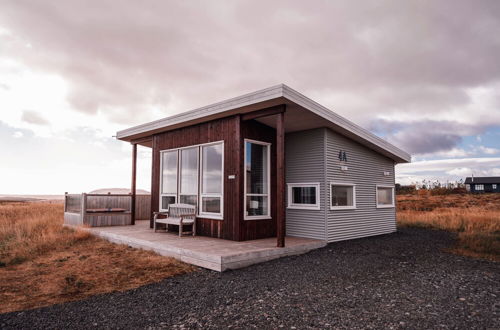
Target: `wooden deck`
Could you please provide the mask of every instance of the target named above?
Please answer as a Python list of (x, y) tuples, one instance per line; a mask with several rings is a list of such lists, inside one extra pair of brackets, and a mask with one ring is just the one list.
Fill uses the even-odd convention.
[(178, 237), (177, 233), (155, 232), (149, 228), (149, 221), (140, 220), (133, 226), (95, 227), (86, 229), (96, 235), (115, 243), (124, 244), (137, 248), (155, 251), (161, 255), (173, 257), (187, 263), (217, 271), (241, 268), (254, 264), (286, 256), (302, 254), (314, 249), (320, 248), (326, 245), (325, 241), (293, 237), (286, 237), (286, 245), (283, 249), (276, 247), (276, 238), (269, 238), (239, 242), (201, 236), (194, 237), (190, 236)]

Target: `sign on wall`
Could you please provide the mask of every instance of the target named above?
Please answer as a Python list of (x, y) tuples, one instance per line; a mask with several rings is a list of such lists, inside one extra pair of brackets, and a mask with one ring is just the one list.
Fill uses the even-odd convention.
[(343, 161), (347, 162), (347, 155), (345, 151), (341, 150), (340, 150), (338, 155), (338, 159), (341, 161)]

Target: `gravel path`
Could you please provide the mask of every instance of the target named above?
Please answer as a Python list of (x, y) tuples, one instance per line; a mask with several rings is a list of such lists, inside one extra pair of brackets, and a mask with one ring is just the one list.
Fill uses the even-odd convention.
[(129, 291), (98, 296), (82, 301), (64, 304), (28, 311), (0, 315), (0, 328), (56, 328), (60, 329), (96, 327), (101, 328), (280, 328), (292, 329), (329, 328), (500, 328), (500, 264), (453, 255), (440, 251), (453, 244), (453, 237), (449, 233), (419, 229), (403, 229), (395, 234), (331, 244), (324, 248), (304, 255), (277, 260), (240, 270), (223, 273), (202, 270)]

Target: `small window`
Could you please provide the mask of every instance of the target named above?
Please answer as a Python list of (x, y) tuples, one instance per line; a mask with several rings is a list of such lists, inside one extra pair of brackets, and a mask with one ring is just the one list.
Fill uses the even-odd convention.
[(319, 193), (319, 183), (289, 183), (288, 186), (288, 208), (293, 209), (313, 209), (320, 210)]
[(389, 207), (394, 207), (394, 187), (392, 186), (377, 186), (376, 189), (376, 196), (377, 206), (378, 208)]
[(333, 183), (333, 181), (330, 185), (331, 194), (330, 198), (331, 200), (330, 207), (333, 211), (333, 209), (356, 209), (356, 200), (355, 185), (348, 183)]
[(484, 190), (484, 185), (482, 184), (476, 184), (475, 186), (475, 190)]
[(497, 188), (497, 184), (492, 184), (492, 189), (496, 190)]

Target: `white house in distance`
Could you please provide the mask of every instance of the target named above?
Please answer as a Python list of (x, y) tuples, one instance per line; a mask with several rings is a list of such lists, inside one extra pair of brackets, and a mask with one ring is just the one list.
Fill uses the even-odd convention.
[(134, 165), (137, 144), (152, 148), (151, 212), (167, 210), (172, 203), (184, 203), (196, 205), (196, 234), (238, 241), (277, 236), (278, 246), (285, 246), (285, 235), (317, 239), (330, 242), (388, 233), (396, 231), (394, 189), (396, 164), (410, 162), (411, 158), (409, 154), (283, 84), (275, 86), (173, 116), (119, 131), (116, 138), (133, 144)]

